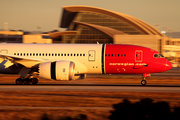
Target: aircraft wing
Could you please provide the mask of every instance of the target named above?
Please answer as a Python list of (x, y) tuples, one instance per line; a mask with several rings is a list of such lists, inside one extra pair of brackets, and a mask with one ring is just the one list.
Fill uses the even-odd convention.
[[(27, 67), (32, 67), (30, 66), (34, 63), (35, 64), (43, 62), (50, 61), (48, 59), (36, 58), (29, 56), (22, 56), (12, 55), (8, 54), (0, 53), (0, 62), (1, 64), (4, 60), (8, 60), (7, 61), (4, 65), (6, 69), (7, 68), (12, 65), (18, 63), (23, 65)], [(25, 65), (28, 63), (33, 63), (30, 65)]]

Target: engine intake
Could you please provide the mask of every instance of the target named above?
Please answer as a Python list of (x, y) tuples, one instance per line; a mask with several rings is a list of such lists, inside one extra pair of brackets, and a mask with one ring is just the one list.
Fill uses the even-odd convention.
[(39, 65), (39, 76), (46, 79), (61, 80), (74, 80), (74, 79), (75, 63), (70, 61), (57, 61), (53, 62), (49, 62), (41, 63)]

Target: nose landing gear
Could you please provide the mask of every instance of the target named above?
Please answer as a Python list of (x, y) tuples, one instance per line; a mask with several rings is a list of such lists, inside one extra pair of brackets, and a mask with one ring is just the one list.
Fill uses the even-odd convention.
[(143, 81), (142, 79), (141, 83), (144, 87), (147, 83), (145, 79), (146, 77), (150, 77), (152, 75), (149, 73), (143, 73)]
[(142, 79), (141, 83), (144, 87), (146, 85), (146, 81), (144, 77), (143, 80)]

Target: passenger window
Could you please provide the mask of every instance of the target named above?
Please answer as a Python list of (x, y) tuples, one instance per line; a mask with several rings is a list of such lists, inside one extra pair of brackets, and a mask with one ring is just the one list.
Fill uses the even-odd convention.
[(124, 57), (126, 57), (126, 54), (124, 54)]
[(60, 56), (60, 53), (57, 55)]
[(54, 56), (53, 52), (52, 55), (53, 56)]
[(19, 56), (19, 53), (16, 54)]
[(120, 55), (121, 54), (118, 54), (118, 58)]
[(50, 52), (49, 55), (50, 56), (51, 56)]
[(20, 55), (22, 56), (22, 52)]
[(79, 55), (82, 56), (82, 54)]
[(39, 53), (39, 56), (41, 56), (41, 53)]
[(44, 53), (41, 55), (44, 56)]
[(114, 56), (116, 57), (116, 53)]
[(55, 55), (56, 56), (57, 56), (56, 52)]
[(110, 55), (113, 56), (113, 54)]
[(30, 52), (30, 57), (32, 55)]
[(79, 56), (79, 54), (76, 55)]
[(69, 56), (69, 54), (66, 55)]
[(63, 54), (60, 55), (63, 56)]
[(121, 58), (123, 55), (124, 54), (121, 54)]
[(107, 55), (110, 56), (110, 54)]
[(27, 52), (27, 57), (29, 55)]
[(76, 56), (76, 54), (73, 55)]
[(38, 56), (38, 53), (36, 53), (36, 56)]
[(85, 54), (82, 55), (85, 56)]
[(13, 54), (16, 55), (16, 53)]
[(63, 55), (66, 56), (66, 54)]
[(46, 52), (46, 57), (48, 55)]

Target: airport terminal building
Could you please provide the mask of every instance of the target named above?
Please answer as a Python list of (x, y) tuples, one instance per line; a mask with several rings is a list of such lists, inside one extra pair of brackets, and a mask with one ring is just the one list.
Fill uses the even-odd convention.
[(62, 34), (58, 37), (54, 39), (57, 39), (53, 42), (72, 43), (102, 43), (123, 44), (130, 44), (139, 45), (151, 48), (158, 51), (162, 53), (162, 45), (165, 45), (169, 39), (168, 37), (167, 37), (159, 31), (147, 23), (143, 21), (132, 16), (121, 13), (108, 10), (100, 8), (87, 6), (65, 6), (64, 8), (63, 6), (63, 11), (62, 16), (60, 22), (60, 27), (63, 28), (67, 28), (66, 32), (70, 32), (74, 34)]

